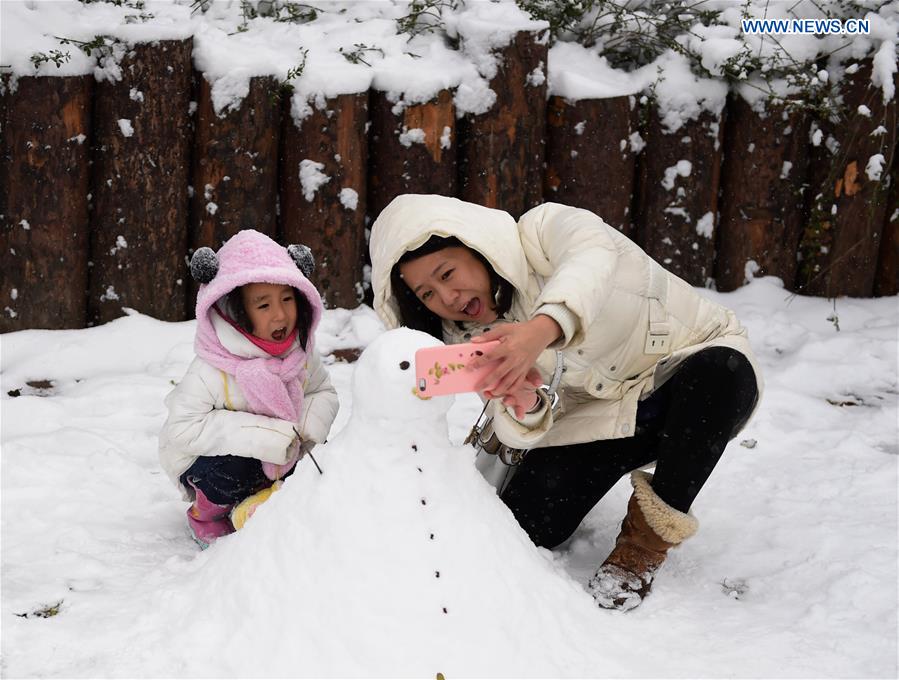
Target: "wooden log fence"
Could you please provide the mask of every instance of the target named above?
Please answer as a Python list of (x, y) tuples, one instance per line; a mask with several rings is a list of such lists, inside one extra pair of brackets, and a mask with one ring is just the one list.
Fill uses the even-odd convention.
[(187, 243), (187, 222), (190, 142), (189, 121), (192, 40), (136, 45), (121, 61), (121, 81), (106, 80), (95, 83), (91, 182), (90, 259), (88, 317), (92, 323), (104, 323), (122, 315), (123, 306), (169, 321), (183, 319), (188, 275), (184, 260)]
[(705, 287), (713, 276), (715, 253), (715, 231), (718, 213), (718, 200), (723, 142), (723, 116), (705, 112), (672, 132), (665, 129), (656, 109), (650, 108), (644, 137), (646, 147), (639, 164), (636, 206), (636, 227), (637, 239), (647, 253), (671, 271), (693, 285)]
[(88, 206), (92, 76), (77, 77), (23, 77), (14, 83), (4, 78), (2, 100), (3, 130), (0, 163), (0, 213), (4, 222), (0, 237), (0, 332), (30, 328), (77, 328), (85, 326), (87, 310), (89, 227)]
[[(243, 229), (255, 229), (272, 237), (277, 237), (278, 171), (278, 158), (280, 123), (277, 83), (272, 77), (250, 77), (248, 93), (239, 104), (217, 112), (214, 106), (210, 84), (200, 73), (194, 73), (198, 98), (190, 199), (190, 228), (189, 243), (191, 251), (204, 245), (217, 249), (229, 238)], [(188, 276), (188, 303), (191, 310), (195, 305), (197, 284)]]
[(323, 109), (313, 105), (313, 113), (297, 127), (290, 115), (284, 117), (283, 148), (281, 167), (281, 200), (283, 240), (285, 244), (302, 243), (312, 248), (317, 267), (312, 278), (328, 306), (356, 307), (362, 296), (362, 272), (365, 237), (367, 145), (368, 94), (344, 94), (326, 101)]
[(371, 156), (368, 174), (368, 209), (370, 217), (375, 218), (393, 198), (404, 193), (437, 194), (453, 196), (457, 195), (457, 150), (456, 119), (452, 93), (444, 89), (430, 102), (412, 105), (391, 101), (386, 92), (372, 91), (370, 118), (371, 123), (369, 145), (378, 152)]
[(736, 289), (755, 276), (776, 275), (789, 285), (794, 280), (796, 272), (796, 253), (803, 224), (803, 191), (808, 161), (808, 117), (802, 112), (791, 111), (783, 106), (770, 106), (760, 115), (745, 100), (738, 96), (731, 100), (725, 134), (728, 156), (725, 160), (720, 204), (721, 208), (717, 242), (715, 281), (718, 290), (727, 291)]
[(877, 271), (875, 278), (874, 294), (878, 296), (889, 296), (899, 294), (899, 185), (899, 162), (894, 161), (891, 176), (891, 183), (887, 205), (887, 217), (881, 243)]
[(601, 215), (606, 222), (631, 238), (635, 235), (630, 204), (634, 188), (636, 162), (643, 140), (638, 136), (639, 112), (635, 97), (627, 96), (571, 102), (556, 96), (548, 102), (546, 137), (546, 167), (544, 177), (544, 200), (579, 206)]
[[(886, 221), (887, 177), (894, 160), (897, 137), (897, 109), (895, 97), (885, 105), (881, 89), (870, 86), (872, 65), (870, 59), (845, 81), (843, 95), (849, 118), (823, 128), (837, 141), (836, 152), (824, 167), (829, 169), (823, 181), (814, 176), (813, 201), (799, 247), (800, 262), (796, 290), (806, 294), (833, 297), (844, 295), (867, 297), (873, 295), (881, 237)], [(878, 170), (871, 162), (879, 156)]]
[(507, 211), (517, 218), (527, 210), (542, 202), (547, 86), (548, 41), (545, 31), (518, 33), (511, 44), (501, 50), (497, 72), (488, 85), (496, 94), (496, 102), (488, 112), (476, 115), (467, 113), (460, 121), (460, 197), (468, 201)]
[[(248, 96), (232, 110), (215, 114), (209, 84), (200, 76), (192, 86), (190, 43), (171, 41), (135, 46), (123, 60), (121, 82), (97, 82), (91, 77), (4, 78), (0, 94), (0, 296), (0, 332), (31, 328), (75, 328), (116, 318), (125, 306), (170, 321), (193, 316), (186, 261), (191, 249), (205, 244), (215, 248), (241, 228), (257, 228), (284, 243), (304, 243), (312, 248), (319, 268), (313, 278), (328, 306), (354, 307), (361, 299), (366, 225), (397, 193), (431, 191), (506, 209), (516, 216), (545, 199), (591, 209), (634, 239), (659, 261), (693, 284), (706, 286), (713, 277), (722, 291), (740, 286), (749, 275), (777, 274), (788, 287), (825, 295), (893, 295), (899, 292), (899, 208), (896, 197), (896, 101), (884, 106), (879, 92), (861, 86), (870, 76), (863, 68), (846, 96), (857, 113), (843, 131), (833, 178), (819, 178), (811, 156), (825, 148), (808, 146), (808, 117), (771, 108), (762, 117), (734, 97), (722, 116), (705, 115), (668, 135), (653, 108), (637, 109), (630, 97), (572, 102), (545, 96), (546, 47), (539, 34), (523, 33), (503, 52), (500, 70), (492, 82), (498, 101), (488, 113), (456, 119), (452, 92), (441, 92), (430, 103), (398, 106), (379, 91), (332, 98), (297, 125), (288, 102), (278, 103), (272, 78), (253, 78)], [(883, 174), (893, 171), (892, 193), (886, 197), (887, 182), (870, 180), (863, 166), (879, 152)], [(831, 215), (824, 252), (810, 231), (810, 216)], [(826, 208), (813, 213), (796, 195), (803, 184), (812, 185), (811, 198), (828, 195)], [(826, 274), (809, 277), (809, 261)], [(797, 251), (807, 270), (796, 272)]]

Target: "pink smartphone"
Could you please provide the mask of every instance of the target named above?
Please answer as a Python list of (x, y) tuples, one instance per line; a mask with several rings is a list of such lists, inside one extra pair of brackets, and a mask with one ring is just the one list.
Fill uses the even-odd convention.
[(498, 345), (500, 341), (492, 341), (483, 343), (468, 343), (433, 347), (420, 349), (415, 353), (416, 387), (420, 396), (427, 397), (447, 395), (475, 391), (475, 384), (492, 368), (488, 365), (475, 370), (465, 370), (466, 364), (473, 358)]

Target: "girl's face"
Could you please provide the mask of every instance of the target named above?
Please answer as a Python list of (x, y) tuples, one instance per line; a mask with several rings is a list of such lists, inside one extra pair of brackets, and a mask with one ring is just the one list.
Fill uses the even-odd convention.
[(490, 323), (496, 320), (495, 304), (491, 290), (489, 273), (483, 263), (466, 247), (449, 247), (400, 264), (400, 273), (405, 283), (429, 310), (444, 320), (476, 322), (482, 324)]
[(244, 306), (252, 326), (252, 334), (264, 340), (283, 341), (294, 330), (297, 320), (297, 306), (294, 289), (290, 285), (263, 283), (251, 283), (241, 287), (241, 294)]

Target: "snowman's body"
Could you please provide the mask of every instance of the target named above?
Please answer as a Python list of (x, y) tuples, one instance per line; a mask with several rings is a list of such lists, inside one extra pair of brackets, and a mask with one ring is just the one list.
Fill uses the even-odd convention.
[(209, 645), (208, 653), (222, 656), (223, 669), (240, 674), (276, 673), (292, 667), (297, 675), (465, 675), (592, 674), (599, 643), (590, 631), (600, 615), (589, 596), (553, 563), (550, 553), (537, 549), (474, 466), (472, 449), (452, 446), (447, 437), (446, 414), (451, 398), (419, 399), (414, 393), (414, 351), (437, 342), (423, 333), (401, 329), (383, 334), (361, 355), (353, 378), (353, 411), (344, 429), (314, 453), (324, 472), (320, 476), (307, 456), (294, 474), (238, 535), (219, 542), (210, 552), (208, 564), (194, 575), (212, 608), (200, 613), (203, 618), (228, 616), (228, 607), (216, 593), (227, 590), (230, 603), (253, 615), (235, 621), (230, 639)]

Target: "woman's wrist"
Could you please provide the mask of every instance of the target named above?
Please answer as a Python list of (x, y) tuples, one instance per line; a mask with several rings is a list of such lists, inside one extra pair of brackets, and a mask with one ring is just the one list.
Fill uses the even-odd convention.
[(557, 341), (563, 334), (562, 328), (556, 320), (545, 314), (538, 314), (531, 320), (531, 324), (536, 328), (544, 348), (545, 348)]
[(528, 414), (533, 414), (538, 412), (542, 406), (542, 399), (538, 391), (535, 390), (534, 394), (535, 400), (534, 404), (525, 412)]

